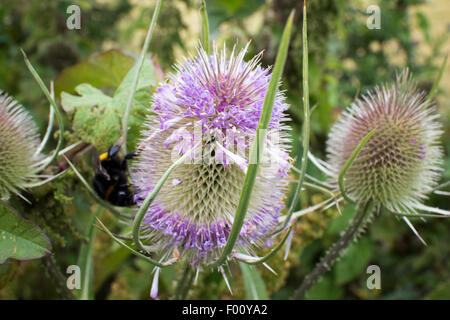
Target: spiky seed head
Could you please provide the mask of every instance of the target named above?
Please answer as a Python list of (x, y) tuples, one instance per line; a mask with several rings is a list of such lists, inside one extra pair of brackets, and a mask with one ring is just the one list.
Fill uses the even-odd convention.
[(397, 76), (396, 82), (376, 88), (355, 101), (347, 110), (343, 112), (331, 130), (327, 144), (328, 161), (335, 179), (361, 140), (371, 131), (375, 128), (375, 132), (369, 139), (348, 171), (345, 176), (345, 191), (353, 201), (361, 201), (372, 200), (395, 212), (414, 212), (414, 207), (423, 200), (425, 196), (437, 182), (439, 175), (442, 152), (438, 144), (439, 138), (442, 132), (434, 106), (426, 101), (426, 94), (418, 90), (407, 70)]
[(36, 175), (35, 164), (43, 157), (39, 154), (35, 154), (40, 142), (37, 128), (28, 112), (10, 96), (0, 91), (0, 197), (3, 199), (8, 199), (11, 193), (17, 193), (21, 190), (25, 189), (29, 183), (36, 181)]
[[(194, 265), (209, 264), (217, 258), (229, 235), (239, 201), (248, 164), (248, 153), (254, 139), (270, 77), (270, 72), (259, 65), (260, 54), (248, 62), (244, 61), (246, 48), (238, 53), (233, 49), (231, 55), (224, 49), (209, 56), (200, 48), (197, 55), (186, 60), (154, 93), (153, 110), (157, 116), (149, 117), (140, 146), (141, 151), (133, 166), (132, 174), (138, 204), (142, 202), (174, 160), (173, 155), (184, 154), (200, 143), (201, 149), (190, 162), (177, 167), (150, 207), (144, 219), (143, 227), (151, 245), (150, 249), (161, 250), (169, 254), (174, 251), (188, 257)], [(283, 204), (284, 192), (287, 186), (286, 173), (289, 166), (287, 148), (289, 142), (282, 121), (286, 119), (284, 112), (287, 108), (283, 94), (278, 92), (275, 101), (272, 119), (267, 134), (267, 141), (246, 217), (238, 242), (239, 250), (251, 254), (253, 245), (259, 246), (270, 242), (266, 236), (276, 227)]]

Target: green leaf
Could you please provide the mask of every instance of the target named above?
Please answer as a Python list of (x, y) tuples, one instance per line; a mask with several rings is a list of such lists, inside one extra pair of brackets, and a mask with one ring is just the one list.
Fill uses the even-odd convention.
[(66, 112), (70, 113), (75, 111), (75, 108), (92, 107), (98, 105), (104, 105), (112, 101), (112, 98), (106, 95), (100, 90), (87, 83), (84, 83), (77, 86), (75, 90), (78, 95), (72, 95), (65, 92), (61, 92), (61, 96), (63, 108)]
[[(144, 89), (148, 89), (148, 87), (156, 85), (154, 67), (152, 61), (148, 59), (144, 60), (140, 76), (137, 85), (136, 90)], [(133, 78), (136, 72), (137, 67), (136, 63), (129, 71), (114, 94), (114, 98), (119, 102), (126, 105), (126, 101), (133, 84)]]
[(20, 260), (28, 260), (41, 258), (50, 254), (52, 249), (51, 243), (45, 234), (33, 223), (21, 217), (12, 207), (0, 202), (0, 264), (5, 262), (9, 258)]
[(88, 83), (98, 88), (107, 87), (117, 88), (134, 64), (135, 58), (117, 49), (113, 49), (105, 52), (95, 53), (77, 64), (62, 71), (62, 72), (55, 81), (55, 90), (56, 96), (59, 96), (62, 91), (69, 93), (75, 93), (75, 88), (82, 83)]
[(342, 257), (337, 263), (335, 267), (335, 275), (336, 283), (340, 285), (348, 282), (352, 280), (363, 273), (365, 274), (365, 271), (368, 265), (370, 259), (372, 255), (373, 247), (371, 240), (367, 237), (362, 237), (358, 242), (354, 243), (347, 248), (344, 252)]
[(346, 228), (355, 215), (356, 214), (355, 205), (352, 203), (347, 203), (343, 208), (342, 213), (343, 214), (339, 216), (332, 220), (327, 227), (326, 232), (327, 235), (336, 235), (338, 234)]
[[(74, 114), (72, 127), (76, 135), (82, 140), (95, 146), (100, 150), (105, 150), (117, 141), (122, 134), (122, 127), (121, 120), (126, 107), (129, 91), (132, 85), (132, 79), (136, 70), (136, 66), (130, 69), (112, 97), (108, 96), (100, 90), (87, 83), (78, 85), (75, 90), (78, 95), (61, 92), (61, 101), (63, 109), (67, 112)], [(150, 59), (144, 61), (139, 80), (136, 93), (131, 106), (131, 113), (129, 122), (130, 130), (128, 146), (135, 146), (139, 137), (140, 127), (148, 113), (148, 108), (150, 104), (151, 94), (151, 87), (156, 85), (154, 65)]]
[(340, 299), (342, 295), (342, 290), (334, 281), (330, 274), (327, 274), (321, 278), (306, 294), (306, 300), (333, 300)]
[(264, 300), (268, 299), (268, 297), (265, 285), (256, 267), (246, 264), (242, 262), (239, 262), (243, 277), (245, 286), (246, 295), (246, 299), (251, 300)]

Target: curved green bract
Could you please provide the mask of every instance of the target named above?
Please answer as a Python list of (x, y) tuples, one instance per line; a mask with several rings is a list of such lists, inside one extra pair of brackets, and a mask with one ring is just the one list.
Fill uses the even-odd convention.
[(352, 202), (352, 200), (346, 196), (344, 189), (344, 178), (345, 174), (347, 171), (351, 166), (357, 157), (359, 153), (363, 147), (374, 133), (375, 133), (375, 129), (374, 129), (368, 133), (360, 142), (352, 154), (350, 158), (349, 158), (340, 172), (338, 178), (338, 182), (340, 190), (345, 200)]
[(64, 125), (62, 115), (58, 107), (57, 106), (55, 101), (39, 75), (34, 68), (30, 62), (25, 52), (21, 49), (20, 49), (24, 57), (24, 60), (29, 70), (45, 95), (50, 104), (53, 108), (55, 112), (58, 123), (59, 129), (59, 136), (57, 145), (55, 150), (53, 154), (49, 160), (45, 164), (41, 169), (42, 170), (46, 168), (52, 164), (56, 159), (61, 149), (63, 144), (64, 132)]
[(238, 238), (244, 222), (253, 189), (260, 160), (260, 156), (263, 152), (265, 140), (265, 132), (271, 119), (275, 97), (277, 92), (278, 85), (283, 71), (289, 45), (294, 13), (292, 10), (285, 26), (272, 75), (269, 84), (268, 90), (265, 97), (262, 112), (257, 130), (256, 137), (251, 150), (248, 168), (235, 217), (227, 242), (220, 256), (211, 266), (213, 268), (221, 266), (226, 260), (231, 253), (235, 245)]

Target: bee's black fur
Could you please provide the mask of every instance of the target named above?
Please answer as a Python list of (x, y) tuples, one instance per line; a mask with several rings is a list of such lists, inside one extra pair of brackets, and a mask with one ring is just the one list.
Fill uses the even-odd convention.
[(127, 207), (135, 204), (133, 191), (129, 187), (127, 172), (128, 170), (128, 166), (127, 161), (135, 156), (135, 153), (128, 153), (123, 159), (119, 156), (120, 144), (116, 144), (109, 148), (107, 154), (107, 158), (103, 160), (97, 159), (97, 163), (95, 167), (95, 176), (93, 182), (94, 189), (99, 197), (107, 201), (116, 206), (122, 206)]

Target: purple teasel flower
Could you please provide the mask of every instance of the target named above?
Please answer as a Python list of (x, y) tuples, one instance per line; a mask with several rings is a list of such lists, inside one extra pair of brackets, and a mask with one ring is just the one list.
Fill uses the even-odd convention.
[[(238, 53), (235, 46), (230, 55), (225, 48), (209, 56), (201, 47), (197, 51), (197, 55), (187, 58), (166, 81), (160, 85), (153, 97), (152, 111), (156, 114), (148, 117), (139, 148), (138, 156), (132, 167), (132, 179), (136, 189), (136, 200), (139, 206), (172, 163), (187, 152), (191, 153), (189, 160), (176, 168), (151, 205), (144, 219), (141, 233), (147, 238), (148, 250), (162, 252), (163, 259), (176, 255), (187, 258), (198, 269), (214, 262), (219, 256), (228, 238), (238, 204), (248, 164), (248, 155), (254, 140), (270, 78), (270, 71), (260, 66), (261, 53), (247, 62), (243, 60), (249, 44)], [(254, 249), (272, 243), (269, 235), (277, 226), (288, 183), (287, 172), (290, 168), (288, 128), (284, 123), (288, 119), (285, 113), (288, 107), (282, 92), (278, 91), (276, 97), (258, 173), (245, 221), (235, 248), (236, 254), (254, 255)]]

